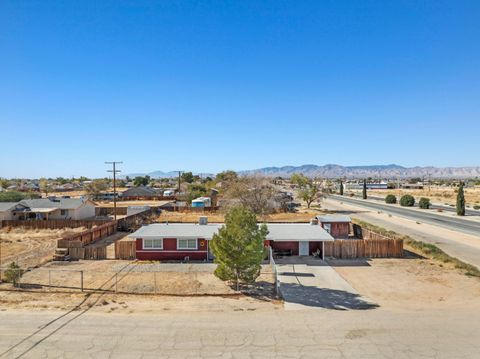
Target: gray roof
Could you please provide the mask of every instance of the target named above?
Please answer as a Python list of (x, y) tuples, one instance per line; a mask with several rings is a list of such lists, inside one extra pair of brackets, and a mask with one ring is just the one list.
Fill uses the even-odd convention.
[(326, 223), (345, 222), (351, 222), (351, 218), (349, 216), (343, 215), (326, 215), (322, 216), (316, 216), (317, 220), (321, 222)]
[(8, 211), (15, 207), (18, 203), (19, 202), (0, 202), (0, 212)]
[[(190, 223), (179, 223), (171, 224), (157, 223), (144, 226), (129, 236), (131, 238), (148, 238), (152, 239), (169, 238), (199, 238), (212, 239), (213, 236), (224, 224), (214, 224), (202, 225)], [(301, 224), (292, 223), (285, 224), (269, 223), (267, 225), (269, 232), (267, 236), (267, 240), (282, 241), (334, 241), (333, 237), (319, 225)]]
[(216, 232), (221, 228), (222, 224), (212, 224), (202, 225), (191, 223), (176, 223), (172, 224), (156, 223), (153, 224), (142, 226), (139, 230), (128, 236), (132, 238), (149, 238), (153, 239), (158, 238), (170, 238), (190, 237), (211, 239)]
[(121, 196), (128, 197), (137, 197), (135, 196), (141, 197), (158, 196), (162, 194), (156, 190), (150, 187), (140, 186), (142, 187), (133, 187), (121, 193)]
[(54, 200), (47, 198), (42, 198), (40, 199), (35, 199), (23, 200), (19, 202), (20, 204), (30, 208), (43, 208), (43, 209), (47, 208), (68, 209), (76, 209), (83, 205), (87, 200), (80, 198), (55, 198)]

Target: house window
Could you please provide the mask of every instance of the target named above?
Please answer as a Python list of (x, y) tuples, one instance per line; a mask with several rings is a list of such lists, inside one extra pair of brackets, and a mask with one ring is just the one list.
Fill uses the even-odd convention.
[(331, 231), (331, 224), (327, 223), (329, 224), (324, 224), (324, 227), (325, 231), (329, 233), (330, 235)]
[(163, 240), (161, 239), (143, 239), (143, 248), (146, 249), (163, 249)]
[(180, 250), (196, 250), (197, 248), (197, 239), (178, 239), (177, 244), (177, 249)]
[(68, 210), (64, 209), (61, 209), (60, 212), (61, 216), (65, 216), (68, 215)]

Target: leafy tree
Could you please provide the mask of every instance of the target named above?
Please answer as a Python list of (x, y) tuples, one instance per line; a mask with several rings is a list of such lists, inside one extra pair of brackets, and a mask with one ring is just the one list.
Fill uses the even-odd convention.
[(102, 192), (106, 191), (109, 187), (109, 183), (102, 179), (96, 179), (89, 183), (85, 186), (85, 190), (88, 196), (95, 197), (97, 196)]
[(365, 200), (367, 199), (367, 182), (365, 178), (363, 184), (362, 198)]
[(150, 176), (146, 175), (148, 176), (139, 176), (135, 177), (133, 182), (134, 186), (138, 187), (139, 186), (146, 186), (149, 184), (150, 180)]
[(48, 196), (52, 189), (50, 181), (44, 178), (41, 178), (39, 181), (40, 192), (41, 191), (45, 193), (45, 196)]
[(1, 178), (0, 179), (0, 188), (6, 189), (9, 185), (9, 181), (7, 179)]
[(422, 197), (419, 201), (419, 208), (424, 209), (429, 209), (431, 204), (429, 198)]
[(344, 194), (344, 188), (343, 183), (340, 179), (339, 193), (342, 197)]
[(181, 181), (183, 182), (190, 183), (194, 182), (195, 178), (192, 172), (185, 172), (181, 174)]
[(215, 178), (215, 179), (217, 182), (230, 181), (236, 181), (238, 178), (238, 174), (234, 171), (230, 170), (229, 170), (218, 173)]
[(186, 190), (185, 193), (185, 201), (189, 203), (194, 199), (200, 197), (205, 196), (208, 192), (208, 190), (205, 185), (193, 183), (188, 185)]
[(457, 195), (456, 205), (456, 209), (457, 215), (461, 216), (465, 216), (465, 203), (464, 190), (464, 186), (463, 182), (461, 182), (459, 187)]
[(397, 201), (397, 199), (395, 195), (391, 194), (390, 194), (385, 197), (385, 202), (388, 204), (395, 204)]
[(23, 193), (15, 191), (8, 191), (4, 192), (0, 192), (0, 202), (18, 202), (26, 198), (26, 195)]
[(23, 274), (23, 270), (21, 270), (19, 266), (14, 262), (12, 262), (4, 272), (5, 276), (7, 282), (11, 282), (15, 287), (17, 286), (20, 279)]
[(406, 207), (410, 207), (414, 206), (415, 202), (415, 201), (414, 197), (408, 194), (404, 195), (403, 195), (400, 200), (400, 205)]
[(261, 263), (264, 257), (264, 242), (268, 233), (266, 225), (258, 225), (256, 215), (250, 210), (242, 206), (233, 208), (225, 215), (225, 225), (215, 234), (210, 242), (210, 247), (215, 257), (215, 261), (218, 265), (215, 271), (215, 275), (222, 280), (230, 280), (236, 282), (236, 289), (238, 292), (240, 283), (252, 283), (259, 276), (261, 268)]
[(276, 193), (269, 180), (261, 177), (244, 177), (232, 182), (228, 182), (228, 186), (225, 188), (223, 198), (235, 206), (239, 204), (249, 209), (254, 213), (258, 215), (264, 215), (274, 212), (276, 207), (275, 194)]
[(296, 174), (296, 173), (291, 176), (291, 182), (298, 186), (298, 195), (302, 200), (306, 202), (308, 209), (311, 205), (320, 196), (320, 192), (318, 186), (309, 178), (302, 174)]

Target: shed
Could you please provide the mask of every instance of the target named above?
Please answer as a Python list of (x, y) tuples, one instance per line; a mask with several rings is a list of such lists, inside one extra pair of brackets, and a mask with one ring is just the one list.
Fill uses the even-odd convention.
[(334, 237), (336, 239), (349, 239), (351, 218), (345, 215), (325, 215), (323, 216), (318, 216), (314, 217), (318, 220), (318, 224)]

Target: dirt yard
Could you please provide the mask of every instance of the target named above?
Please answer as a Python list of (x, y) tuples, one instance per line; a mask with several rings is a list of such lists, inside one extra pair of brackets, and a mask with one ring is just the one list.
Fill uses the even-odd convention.
[[(156, 222), (174, 222), (197, 223), (200, 216), (207, 216), (210, 223), (215, 223), (224, 222), (224, 217), (225, 213), (221, 212), (212, 213), (192, 212), (175, 212), (163, 211), (161, 215), (156, 218)], [(325, 213), (324, 211), (315, 209), (301, 209), (297, 212), (293, 213), (277, 213), (258, 217), (259, 221), (274, 222), (309, 222), (311, 218)]]
[(0, 229), (0, 237), (2, 249), (2, 265), (4, 266), (13, 261), (17, 262), (22, 267), (36, 266), (52, 259), (53, 254), (56, 247), (57, 240), (63, 238), (70, 236), (71, 234), (81, 232), (87, 229), (83, 227), (63, 229), (28, 229), (20, 227), (6, 227)]
[[(447, 205), (454, 205), (456, 202), (457, 188), (451, 187), (446, 187), (432, 186), (429, 190), (428, 188), (422, 189), (404, 189), (400, 190), (401, 195), (410, 194), (414, 196), (417, 200), (422, 197), (430, 198), (432, 202)], [(475, 205), (480, 205), (480, 187), (476, 187), (472, 188), (464, 188), (466, 203), (472, 207)], [(369, 190), (368, 193), (375, 196), (384, 197), (389, 194), (395, 194), (397, 197), (400, 191), (393, 189), (391, 190)]]
[(341, 260), (333, 260), (329, 262), (339, 274), (359, 292), (380, 305), (380, 307), (398, 308), (412, 310), (432, 309), (437, 308), (465, 308), (470, 307), (480, 309), (480, 278), (470, 277), (453, 268), (432, 260), (417, 258), (406, 258), (402, 259)]
[[(98, 291), (130, 293), (136, 294), (193, 295), (231, 295), (236, 293), (229, 285), (212, 275), (216, 265), (208, 263), (171, 263), (149, 262), (134, 262), (118, 260), (111, 260), (89, 261), (85, 260), (73, 262), (53, 262), (25, 273), (21, 279), (21, 287), (30, 290), (66, 292), (64, 291), (79, 292), (81, 287), (83, 272), (83, 287), (85, 291)], [(273, 277), (269, 266), (265, 266), (257, 282), (255, 289), (259, 295), (268, 294), (273, 290)], [(3, 288), (9, 289), (10, 284), (3, 284)]]

